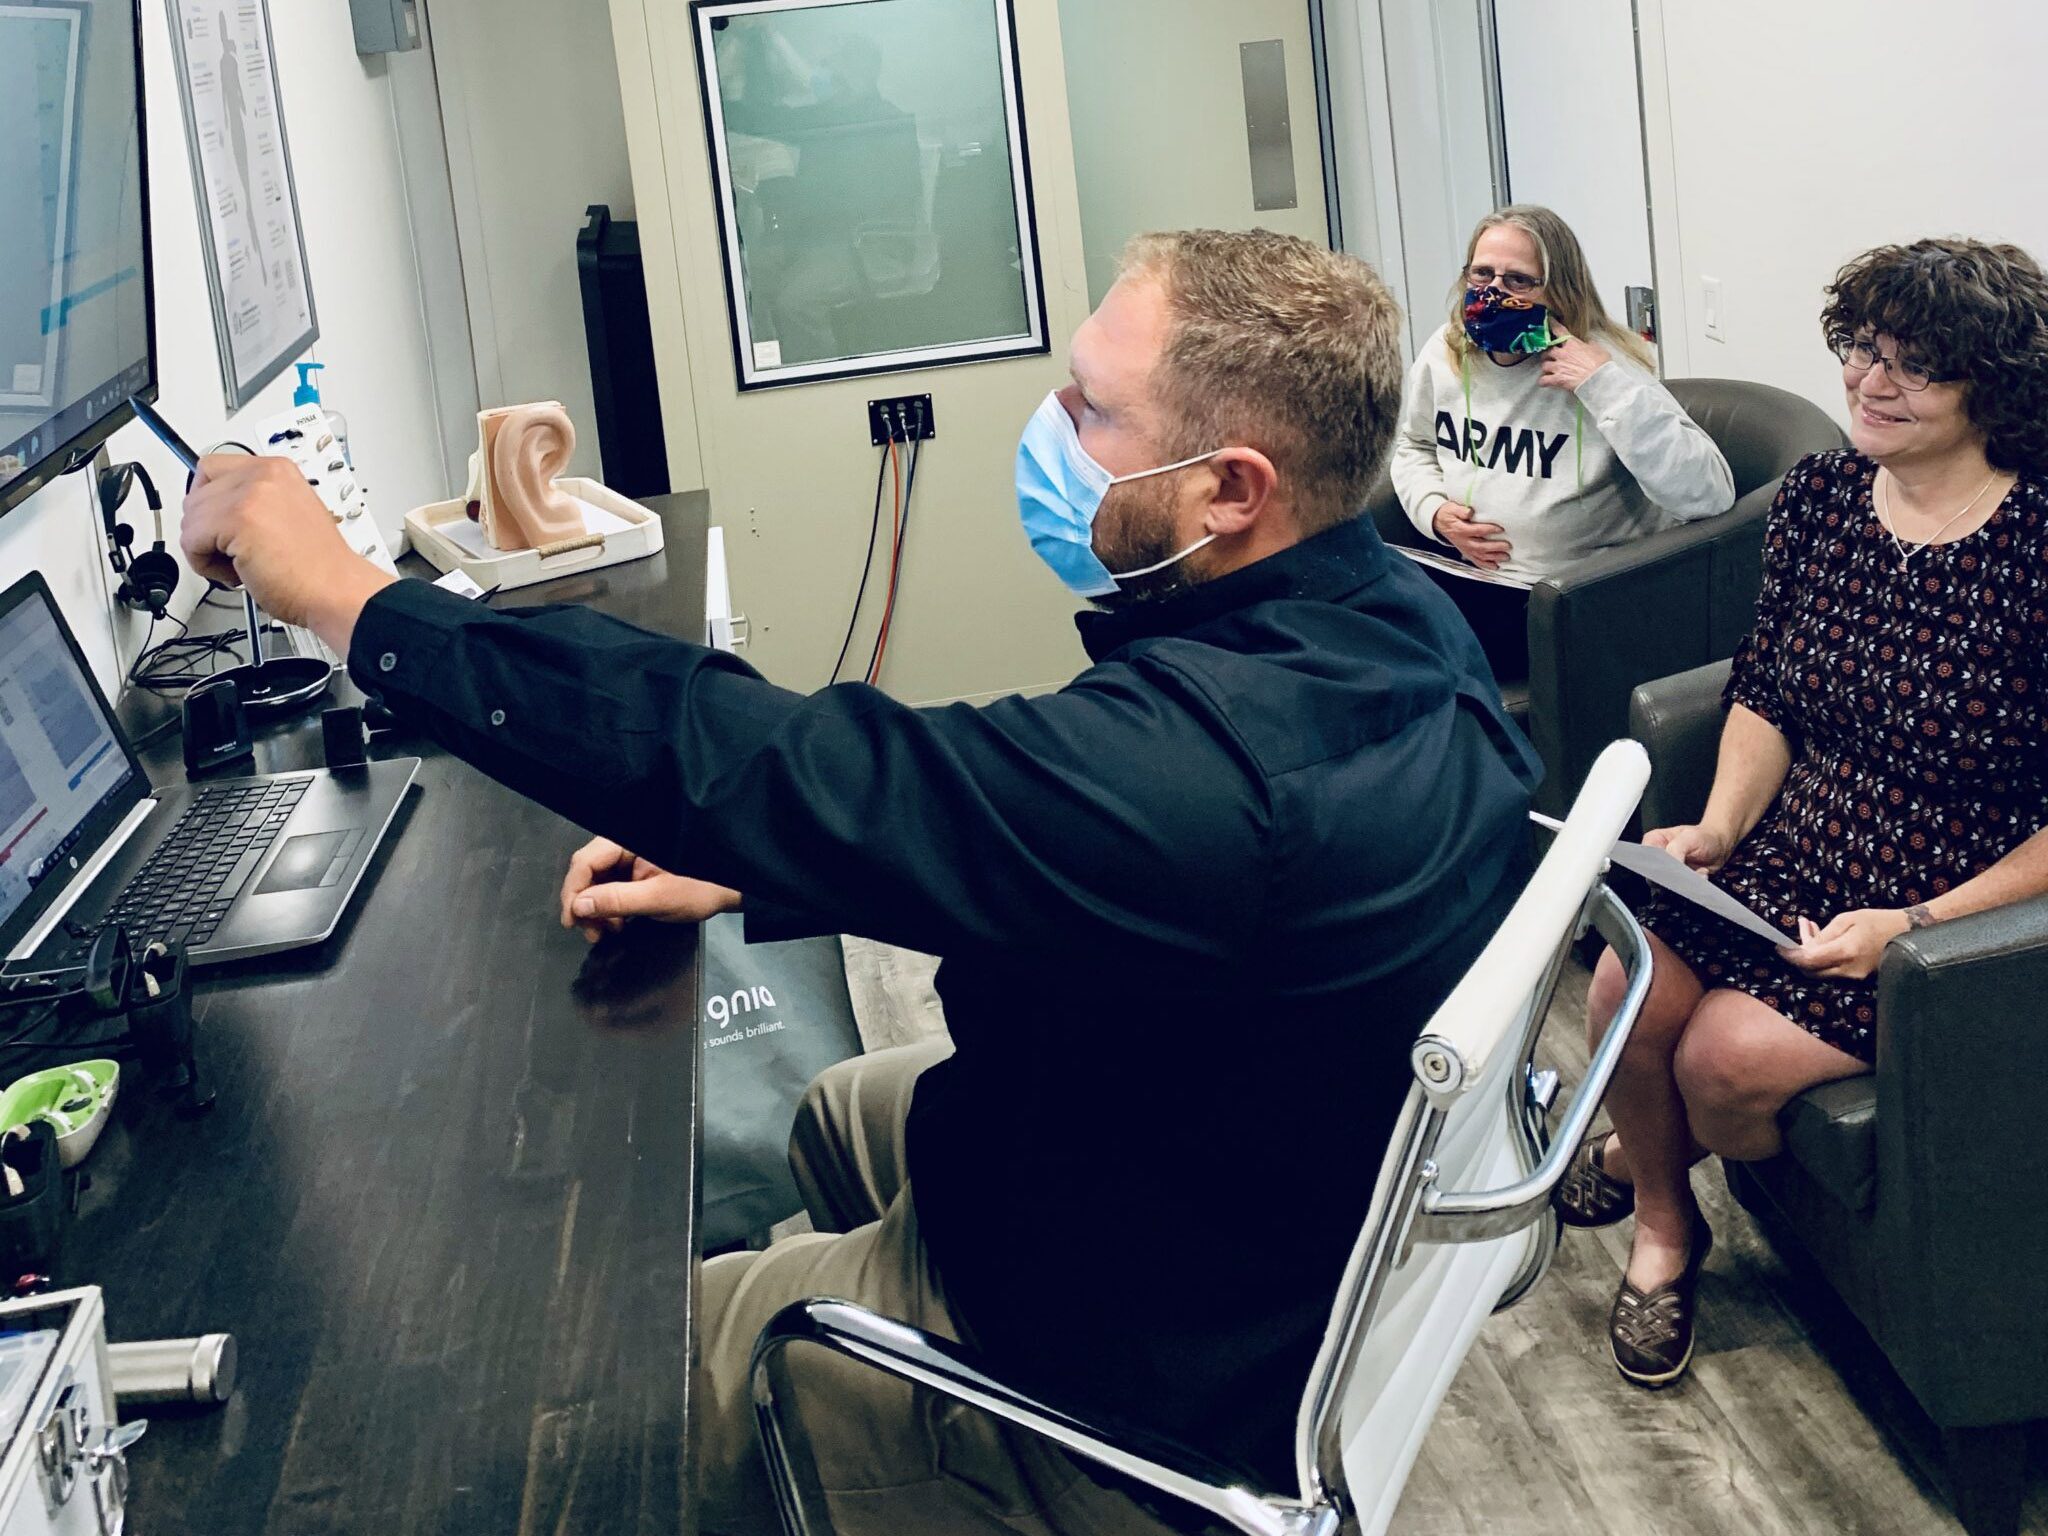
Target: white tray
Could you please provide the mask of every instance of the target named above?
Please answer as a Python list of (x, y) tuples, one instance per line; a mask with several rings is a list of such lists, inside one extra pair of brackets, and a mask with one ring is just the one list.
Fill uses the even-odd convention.
[(479, 525), (468, 518), (465, 502), (458, 499), (431, 504), (407, 512), (404, 522), (413, 548), (443, 573), (459, 569), (484, 589), (510, 590), (568, 574), (610, 566), (656, 553), (663, 548), (662, 524), (655, 513), (592, 479), (572, 477), (559, 479), (555, 485), (583, 503), (590, 534), (584, 539), (524, 550), (501, 551), (490, 548)]

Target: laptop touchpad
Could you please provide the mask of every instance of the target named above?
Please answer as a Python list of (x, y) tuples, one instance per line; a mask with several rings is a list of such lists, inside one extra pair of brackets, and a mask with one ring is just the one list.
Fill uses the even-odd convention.
[(361, 828), (295, 836), (285, 842), (254, 893), (258, 895), (309, 889), (338, 883), (349, 858), (361, 840)]

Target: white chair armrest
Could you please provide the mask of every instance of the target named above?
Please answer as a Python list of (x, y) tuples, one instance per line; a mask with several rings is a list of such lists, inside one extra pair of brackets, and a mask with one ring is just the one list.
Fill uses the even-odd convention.
[(1586, 920), (1586, 893), (1593, 888), (1612, 848), (1633, 815), (1649, 776), (1648, 758), (1640, 744), (1625, 740), (1611, 743), (1596, 761), (1553, 845), (1503, 925), (1438, 1010), (1413, 1047), (1410, 1059), (1423, 1090), (1443, 1108), (1484, 1077), (1492, 1054), (1514, 1035), (1519, 1011), (1552, 963), (1565, 926)]

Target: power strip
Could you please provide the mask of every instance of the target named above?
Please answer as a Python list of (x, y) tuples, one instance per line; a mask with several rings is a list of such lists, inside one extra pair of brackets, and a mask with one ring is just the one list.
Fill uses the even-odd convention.
[(396, 575), (395, 562), (368, 507), (368, 496), (321, 405), (309, 402), (259, 424), (248, 445), (260, 454), (289, 457), (300, 469), (328, 509), (352, 549), (386, 571)]

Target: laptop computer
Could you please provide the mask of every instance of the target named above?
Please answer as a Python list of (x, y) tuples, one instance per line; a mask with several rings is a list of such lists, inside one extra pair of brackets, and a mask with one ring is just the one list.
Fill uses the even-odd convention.
[(122, 922), (135, 949), (162, 938), (184, 943), (191, 965), (213, 964), (317, 944), (332, 935), (420, 765), (416, 757), (377, 762), (336, 773), (324, 769), (152, 787), (40, 573), (32, 573), (0, 593), (0, 958), (0, 994), (33, 991), (28, 975), (81, 963), (94, 933), (109, 920)]

